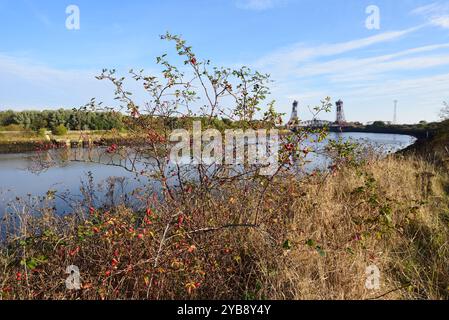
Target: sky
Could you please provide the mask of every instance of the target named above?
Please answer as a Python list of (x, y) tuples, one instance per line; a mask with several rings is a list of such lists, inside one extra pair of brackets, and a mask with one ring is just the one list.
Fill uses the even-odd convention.
[[(0, 110), (70, 108), (82, 106), (93, 97), (106, 102), (114, 93), (110, 85), (95, 79), (103, 68), (114, 68), (124, 73), (131, 68), (156, 72), (155, 57), (173, 49), (170, 45), (160, 40), (159, 36), (167, 31), (184, 36), (199, 57), (212, 60), (215, 65), (234, 67), (244, 65), (265, 73), (269, 73), (274, 81), (270, 98), (276, 100), (276, 109), (289, 115), (293, 99), (300, 102), (300, 116), (305, 119), (310, 118), (307, 106), (317, 105), (327, 95), (333, 100), (343, 99), (347, 121), (365, 122), (378, 120), (392, 121), (394, 100), (398, 100), (398, 122), (403, 123), (437, 120), (444, 101), (449, 101), (449, 1), (415, 0), (179, 0), (70, 0), (0, 0)], [(69, 5), (76, 5), (79, 10), (79, 30), (67, 28), (66, 21), (70, 14), (65, 11)], [(335, 114), (326, 114), (321, 119), (334, 120)]]

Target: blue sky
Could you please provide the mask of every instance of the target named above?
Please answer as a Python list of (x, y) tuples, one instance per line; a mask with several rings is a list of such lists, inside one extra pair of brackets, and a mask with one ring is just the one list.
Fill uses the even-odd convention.
[[(107, 101), (113, 94), (110, 86), (93, 78), (103, 68), (116, 68), (124, 72), (130, 68), (144, 68), (151, 72), (156, 67), (154, 57), (172, 49), (158, 37), (167, 31), (182, 35), (194, 48), (198, 56), (211, 59), (217, 65), (230, 66), (245, 65), (271, 74), (274, 81), (271, 98), (276, 99), (278, 111), (290, 113), (292, 99), (299, 99), (301, 107), (301, 115), (307, 119), (306, 105), (316, 105), (324, 96), (331, 96), (333, 100), (344, 99), (347, 119), (352, 121), (393, 120), (393, 100), (399, 100), (399, 122), (408, 123), (423, 120), (436, 120), (443, 101), (449, 101), (449, 1), (403, 0), (265, 0), (131, 0), (127, 1), (109, 0), (0, 0), (0, 109), (33, 109), (81, 106), (93, 97)], [(66, 30), (66, 7), (73, 4), (80, 8), (80, 30)], [(368, 16), (365, 10), (369, 5), (376, 5), (380, 10), (380, 29), (366, 29), (365, 22)], [(323, 119), (332, 119), (334, 115), (326, 115)]]

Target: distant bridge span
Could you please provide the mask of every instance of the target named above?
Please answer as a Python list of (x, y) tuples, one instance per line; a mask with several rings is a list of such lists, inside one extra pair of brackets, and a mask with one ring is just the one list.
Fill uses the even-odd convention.
[(334, 125), (334, 123), (329, 121), (323, 120), (313, 119), (315, 120), (301, 121), (297, 124), (297, 127), (305, 127), (314, 128), (329, 127), (333, 125)]

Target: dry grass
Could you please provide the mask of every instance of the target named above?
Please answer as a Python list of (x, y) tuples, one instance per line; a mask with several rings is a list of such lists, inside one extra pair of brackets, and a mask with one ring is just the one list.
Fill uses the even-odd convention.
[[(443, 218), (447, 208), (447, 196), (442, 188), (443, 178), (428, 164), (419, 160), (409, 160), (393, 158), (372, 162), (359, 170), (345, 169), (336, 176), (325, 180), (324, 184), (311, 184), (303, 188), (305, 196), (292, 202), (291, 207), (295, 216), (290, 238), (297, 239), (297, 250), (292, 250), (289, 254), (279, 284), (290, 283), (288, 290), (276, 290), (275, 298), (283, 298), (288, 291), (286, 298), (303, 299), (363, 299), (376, 297), (391, 291), (385, 298), (419, 298), (430, 299), (447, 298), (449, 281), (448, 266), (448, 223)], [(373, 264), (381, 270), (382, 283), (381, 290), (376, 293), (365, 289), (366, 267)], [(303, 241), (310, 238), (326, 252), (325, 258), (303, 247)]]
[[(421, 160), (396, 156), (355, 167), (346, 167), (332, 174), (317, 174), (301, 180), (293, 176), (285, 176), (271, 182), (263, 199), (264, 181), (221, 185), (218, 193), (194, 188), (187, 198), (167, 204), (151, 200), (148, 212), (135, 212), (122, 207), (59, 218), (49, 208), (38, 217), (21, 214), (22, 223), (2, 246), (0, 262), (0, 294), (2, 299), (290, 299), (447, 299), (449, 295), (449, 226), (447, 176)], [(80, 267), (82, 290), (70, 291), (65, 288), (66, 268), (69, 264)], [(366, 268), (374, 264), (381, 270), (381, 289), (373, 291), (365, 288)], [(12, 217), (3, 223), (12, 223)]]

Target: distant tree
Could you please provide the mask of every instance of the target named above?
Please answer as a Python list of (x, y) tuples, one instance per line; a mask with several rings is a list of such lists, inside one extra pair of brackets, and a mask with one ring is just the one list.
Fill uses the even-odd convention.
[(69, 129), (74, 130), (81, 130), (81, 123), (80, 123), (78, 115), (76, 113), (72, 113), (69, 118), (68, 125)]
[(226, 127), (230, 128), (231, 127), (233, 122), (232, 121), (231, 119), (227, 118), (222, 118), (222, 120)]
[(59, 125), (53, 129), (52, 133), (58, 136), (63, 136), (67, 134), (68, 130), (64, 125), (61, 124)]
[(420, 128), (424, 128), (428, 126), (428, 122), (424, 120), (420, 121), (418, 125)]
[(386, 123), (382, 121), (376, 121), (371, 125), (374, 127), (385, 127), (386, 125)]
[(42, 128), (47, 128), (53, 130), (60, 125), (64, 125), (68, 130), (107, 130), (116, 129), (121, 130), (124, 126), (123, 119), (123, 115), (117, 112), (82, 112), (76, 109), (68, 110), (61, 109), (59, 110), (30, 111), (15, 112), (10, 110), (6, 111), (0, 111), (0, 127), (6, 127), (10, 125), (18, 125), (26, 129), (29, 129), (37, 132)]
[(31, 129), (35, 131), (39, 131), (39, 129), (43, 129), (47, 128), (48, 124), (46, 119), (45, 118), (42, 114), (37, 114), (35, 118), (32, 120), (30, 125)]

